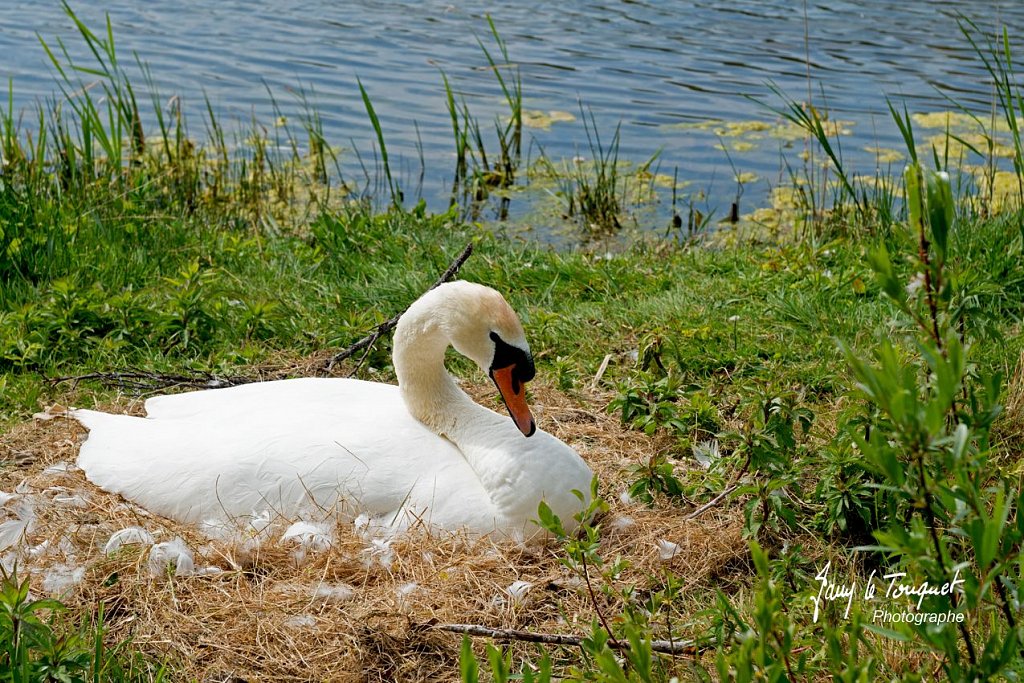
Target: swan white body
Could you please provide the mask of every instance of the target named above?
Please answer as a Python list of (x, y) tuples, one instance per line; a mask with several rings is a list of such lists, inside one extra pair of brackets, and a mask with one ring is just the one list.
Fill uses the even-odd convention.
[[(485, 368), (498, 362), (497, 335), (533, 369), (519, 323), (500, 295), (482, 286), (457, 281), (428, 292), (405, 313), (395, 333), (395, 364), (400, 386), (347, 379), (293, 379), (158, 397), (146, 401), (147, 418), (76, 409), (72, 415), (91, 431), (77, 462), (94, 484), (124, 496), (153, 512), (185, 522), (238, 519), (267, 510), (289, 519), (330, 514), (352, 517), (366, 513), (383, 526), (398, 529), (420, 522), (435, 528), (528, 537), (536, 533), (537, 506), (542, 499), (568, 524), (581, 504), (572, 489), (587, 493), (592, 473), (576, 451), (540, 429), (527, 438), (524, 425), (476, 404), (458, 387), (443, 366), (444, 352), (450, 342)], [(514, 415), (514, 397), (505, 396)]]

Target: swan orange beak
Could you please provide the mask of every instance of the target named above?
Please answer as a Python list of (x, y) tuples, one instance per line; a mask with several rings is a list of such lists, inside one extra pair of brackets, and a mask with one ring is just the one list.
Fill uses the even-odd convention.
[(490, 374), (501, 395), (504, 402), (517, 428), (527, 437), (533, 436), (537, 428), (525, 398), (525, 384), (514, 377), (515, 364), (503, 368), (491, 370)]

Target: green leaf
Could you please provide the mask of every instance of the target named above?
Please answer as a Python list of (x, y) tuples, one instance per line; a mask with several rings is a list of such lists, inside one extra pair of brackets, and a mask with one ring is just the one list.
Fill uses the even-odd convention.
[(765, 577), (769, 576), (769, 572), (768, 557), (756, 540), (750, 540), (750, 548), (751, 554), (755, 567), (759, 576)]
[(863, 627), (867, 630), (890, 639), (908, 643), (911, 639), (909, 635), (870, 623), (864, 623)]
[(562, 524), (558, 516), (554, 514), (548, 504), (542, 500), (538, 506), (538, 511), (539, 525), (546, 530), (559, 538), (563, 538), (566, 534)]
[(880, 287), (892, 300), (905, 307), (906, 297), (906, 290), (895, 275), (892, 263), (885, 244), (880, 242), (873, 249), (869, 249), (867, 253), (867, 259), (874, 273)]
[(922, 192), (922, 174), (920, 165), (916, 163), (906, 165), (904, 172), (904, 178), (906, 193), (906, 202), (909, 224), (914, 231), (923, 230), (923, 222), (925, 214), (925, 196)]
[(933, 241), (940, 263), (944, 261), (947, 249), (948, 236), (953, 226), (955, 212), (949, 177), (946, 172), (928, 172), (926, 176), (927, 188), (927, 202), (929, 221)]
[(508, 681), (509, 673), (507, 665), (501, 650), (493, 645), (487, 645), (487, 653), (491, 668), (491, 672), (494, 683), (505, 683)]
[(462, 683), (479, 683), (479, 673), (478, 664), (472, 649), (470, 638), (465, 634), (462, 641), (460, 656), (460, 673)]

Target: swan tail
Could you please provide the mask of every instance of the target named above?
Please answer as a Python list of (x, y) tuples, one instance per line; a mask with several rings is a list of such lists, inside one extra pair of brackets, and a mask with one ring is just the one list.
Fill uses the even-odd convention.
[(80, 448), (77, 465), (84, 470), (88, 478), (101, 486), (109, 473), (113, 475), (146, 452), (145, 445), (149, 439), (151, 421), (136, 416), (118, 415), (83, 409), (70, 410), (70, 415), (89, 430), (89, 435)]

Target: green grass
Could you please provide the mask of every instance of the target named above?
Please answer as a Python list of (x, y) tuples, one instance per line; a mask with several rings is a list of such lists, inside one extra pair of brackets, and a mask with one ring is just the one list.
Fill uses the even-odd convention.
[(11, 683), (30, 683), (36, 681), (58, 681), (65, 683), (92, 681), (112, 681), (117, 683), (142, 682), (156, 683), (166, 680), (169, 672), (166, 667), (149, 661), (132, 651), (130, 641), (112, 647), (104, 643), (105, 627), (103, 609), (100, 605), (96, 614), (76, 628), (70, 623), (56, 618), (67, 609), (57, 600), (34, 598), (30, 593), (29, 580), (18, 576), (16, 571), (9, 574), (0, 569), (0, 678)]
[[(97, 217), (75, 231), (63, 264), (33, 281), (18, 279), (2, 287), (3, 312), (0, 316), (0, 364), (9, 382), (1, 408), (7, 422), (31, 415), (47, 397), (34, 394), (43, 377), (131, 366), (165, 369), (186, 365), (213, 370), (263, 363), (283, 353), (294, 357), (351, 343), (378, 322), (405, 308), (436, 276), (467, 239), (478, 239), (477, 251), (460, 276), (488, 283), (504, 292), (521, 312), (541, 361), (555, 357), (564, 371), (581, 379), (594, 372), (606, 352), (621, 355), (612, 369), (616, 372), (639, 338), (655, 329), (673, 331), (670, 345), (695, 375), (753, 364), (759, 366), (831, 347), (830, 335), (857, 332), (865, 316), (877, 325), (882, 306), (865, 304), (865, 313), (846, 319), (834, 315), (859, 299), (849, 283), (854, 278), (871, 279), (865, 267), (852, 262), (855, 254), (828, 257), (820, 267), (833, 269), (829, 279), (807, 265), (788, 273), (785, 259), (812, 257), (799, 251), (781, 255), (772, 250), (732, 253), (679, 250), (656, 258), (642, 245), (606, 260), (526, 246), (514, 247), (459, 226), (453, 216), (424, 217), (398, 212), (374, 217), (358, 206), (340, 214), (320, 216), (303, 236), (262, 236), (196, 219), (180, 218), (155, 227), (138, 216)], [(577, 340), (579, 328), (597, 325), (602, 334)]]

